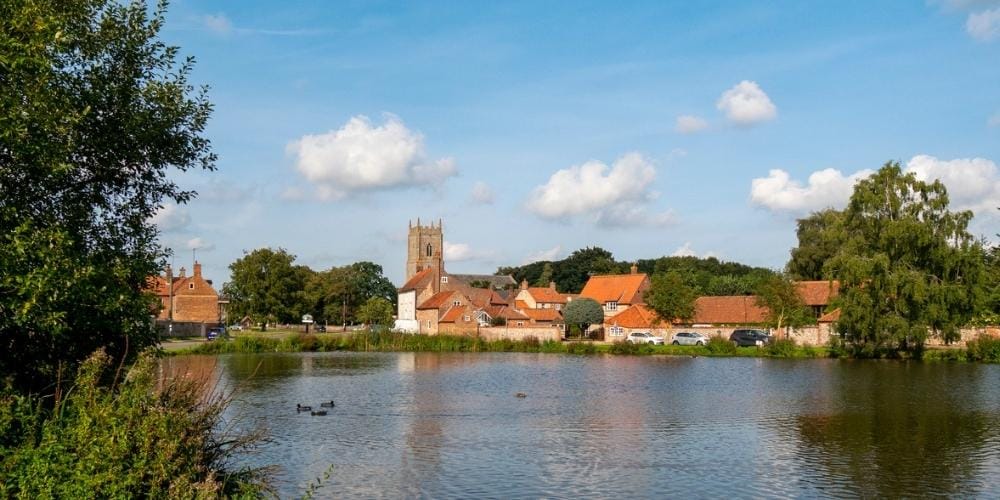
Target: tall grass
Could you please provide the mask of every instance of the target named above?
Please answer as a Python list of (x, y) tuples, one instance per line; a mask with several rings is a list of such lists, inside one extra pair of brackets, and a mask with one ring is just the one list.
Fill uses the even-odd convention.
[(985, 362), (990, 363), (1000, 363), (1000, 337), (981, 335), (975, 339), (968, 341), (966, 345), (966, 356), (969, 361)]
[(210, 381), (178, 377), (165, 380), (159, 377), (155, 357), (145, 354), (129, 369), (122, 379), (109, 386), (101, 381), (118, 378), (120, 374), (107, 355), (100, 351), (82, 364), (73, 386), (63, 398), (58, 392), (54, 404), (44, 404), (37, 398), (20, 395), (0, 396), (0, 472), (0, 497), (43, 498), (186, 498), (257, 497), (268, 491), (269, 469), (233, 468), (234, 455), (254, 446), (263, 437), (257, 433), (228, 435), (220, 430), (221, 415), (229, 401), (226, 396), (216, 393)]

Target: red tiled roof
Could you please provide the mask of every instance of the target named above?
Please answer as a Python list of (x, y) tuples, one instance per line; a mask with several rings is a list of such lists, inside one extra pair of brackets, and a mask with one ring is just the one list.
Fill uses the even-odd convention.
[(600, 303), (617, 301), (622, 304), (628, 304), (643, 303), (642, 293), (644, 286), (648, 282), (646, 274), (639, 273), (635, 274), (591, 276), (579, 296), (590, 298)]
[(432, 296), (421, 304), (417, 306), (417, 309), (438, 309), (443, 306), (451, 303), (451, 297), (456, 293), (453, 291), (442, 291)]
[(669, 326), (666, 322), (661, 321), (658, 316), (654, 311), (642, 304), (638, 304), (630, 307), (612, 317), (605, 320), (605, 324), (629, 328), (649, 328)]
[(796, 282), (796, 286), (806, 306), (824, 306), (830, 304), (831, 299), (835, 298), (838, 294), (839, 290), (839, 281), (834, 280), (830, 281), (822, 280), (824, 281), (802, 281)]
[(528, 293), (539, 303), (554, 303), (565, 304), (567, 301), (564, 295), (549, 287), (532, 287), (527, 289)]
[(556, 321), (561, 319), (562, 317), (560, 313), (554, 309), (523, 309), (523, 314), (536, 321)]
[(694, 317), (690, 319), (689, 323), (694, 324), (754, 324), (764, 322), (768, 312), (766, 308), (758, 306), (756, 302), (756, 296), (707, 296), (696, 299)]
[(524, 310), (529, 309), (526, 302), (522, 300), (515, 300), (514, 304), (517, 309)]
[(842, 309), (838, 308), (834, 310), (821, 316), (817, 321), (820, 323), (832, 323), (838, 321), (840, 317)]
[(469, 287), (462, 290), (473, 304), (480, 308), (486, 307), (490, 305), (505, 305), (508, 303), (495, 292), (487, 289), (473, 288)]
[(501, 317), (510, 320), (514, 319), (519, 320), (525, 320), (529, 319), (527, 316), (509, 307), (503, 307), (495, 314), (491, 314), (492, 317)]
[[(457, 321), (462, 315), (467, 313), (468, 309), (465, 307), (455, 306), (446, 311), (439, 321), (443, 323), (451, 323)], [(470, 321), (471, 319), (471, 312), (470, 315)]]
[(415, 290), (426, 285), (429, 279), (433, 279), (434, 268), (429, 267), (417, 273), (406, 282), (403, 286), (399, 288), (399, 291), (404, 291)]

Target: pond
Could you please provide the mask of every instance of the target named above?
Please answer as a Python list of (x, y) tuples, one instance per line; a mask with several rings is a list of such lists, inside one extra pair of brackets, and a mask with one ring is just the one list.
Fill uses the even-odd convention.
[[(502, 353), (306, 353), (177, 357), (165, 360), (168, 369), (213, 370), (223, 387), (235, 388), (235, 400), (226, 415), (243, 426), (266, 426), (272, 439), (247, 460), (281, 466), (277, 487), (282, 497), (299, 497), (311, 481), (329, 471), (316, 497), (437, 498), (501, 497), (868, 497), (959, 496), (1000, 497), (1000, 365), (867, 361), (605, 356)], [(325, 417), (296, 412), (296, 403), (315, 406), (332, 399), (337, 403)]]

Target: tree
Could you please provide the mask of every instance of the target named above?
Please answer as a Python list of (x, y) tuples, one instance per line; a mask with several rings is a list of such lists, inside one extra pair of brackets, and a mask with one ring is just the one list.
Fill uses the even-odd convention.
[(252, 322), (261, 323), (264, 330), (268, 322), (291, 322), (297, 320), (302, 302), (302, 292), (308, 279), (302, 267), (293, 265), (295, 256), (283, 249), (273, 250), (269, 248), (261, 248), (248, 253), (230, 265), (231, 281), (223, 286), (224, 293), (229, 297), (231, 313), (238, 317), (249, 316)]
[(370, 297), (359, 309), (357, 315), (358, 320), (370, 327), (378, 326), (381, 327), (386, 327), (392, 324), (394, 311), (393, 304), (386, 299), (381, 297)]
[(797, 221), (797, 230), (798, 246), (791, 250), (791, 258), (787, 265), (787, 271), (794, 279), (803, 280), (819, 280), (826, 279), (828, 275), (824, 270), (826, 263), (837, 254), (847, 237), (844, 228), (844, 212), (833, 209), (824, 209)]
[(215, 157), (203, 132), (212, 109), (204, 89), (194, 90), (188, 80), (194, 60), (177, 61), (178, 50), (157, 39), (164, 22), (164, 6), (151, 9), (141, 1), (82, 0), (74, 2), (4, 2), (0, 10), (0, 193), (0, 339), (0, 379), (16, 388), (28, 391), (52, 389), (52, 383), (101, 346), (115, 359), (130, 360), (135, 353), (156, 342), (151, 313), (155, 299), (144, 292), (150, 276), (160, 271), (166, 252), (156, 243), (157, 229), (150, 219), (166, 202), (183, 203), (195, 196), (168, 179), (169, 172), (214, 168)]
[(589, 298), (578, 298), (569, 302), (563, 310), (564, 320), (567, 325), (577, 325), (580, 329), (582, 335), (586, 335), (588, 328), (594, 324), (603, 324), (604, 315), (601, 305), (594, 300)]
[(839, 332), (863, 354), (879, 354), (888, 350), (921, 348), (929, 330), (938, 333), (947, 341), (957, 339), (959, 327), (968, 323), (981, 300), (984, 283), (983, 248), (966, 229), (973, 214), (968, 211), (950, 212), (946, 188), (938, 181), (928, 183), (918, 180), (912, 173), (904, 174), (898, 162), (888, 162), (876, 173), (857, 184), (845, 213), (844, 231), (847, 236), (841, 251), (827, 263), (827, 267), (841, 281), (840, 296), (841, 315), (836, 327)]
[(780, 333), (783, 327), (798, 328), (813, 322), (814, 318), (804, 303), (802, 297), (793, 281), (786, 275), (775, 275), (761, 282), (757, 289), (757, 305), (767, 309), (766, 323)]
[(547, 287), (552, 280), (553, 276), (553, 268), (551, 262), (545, 262), (541, 273), (537, 279), (534, 283), (534, 286), (539, 287)]
[(678, 272), (668, 272), (654, 275), (651, 279), (650, 287), (647, 291), (644, 298), (647, 305), (654, 310), (661, 319), (671, 323), (677, 319), (688, 319), (694, 316), (695, 309), (695, 301), (698, 293), (690, 286), (686, 284), (683, 277)]

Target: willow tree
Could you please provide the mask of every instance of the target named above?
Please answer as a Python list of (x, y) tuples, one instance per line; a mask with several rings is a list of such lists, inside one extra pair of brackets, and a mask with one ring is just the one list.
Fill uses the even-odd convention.
[(981, 299), (984, 281), (983, 246), (966, 230), (973, 214), (968, 211), (950, 212), (946, 188), (940, 181), (926, 182), (919, 180), (911, 173), (904, 173), (897, 162), (888, 162), (876, 173), (857, 184), (844, 214), (843, 227), (845, 238), (842, 248), (827, 264), (841, 285), (839, 298), (841, 313), (836, 329), (863, 354), (877, 354), (889, 351), (921, 348), (929, 332), (941, 335), (947, 342), (958, 338), (959, 328), (968, 323)]

